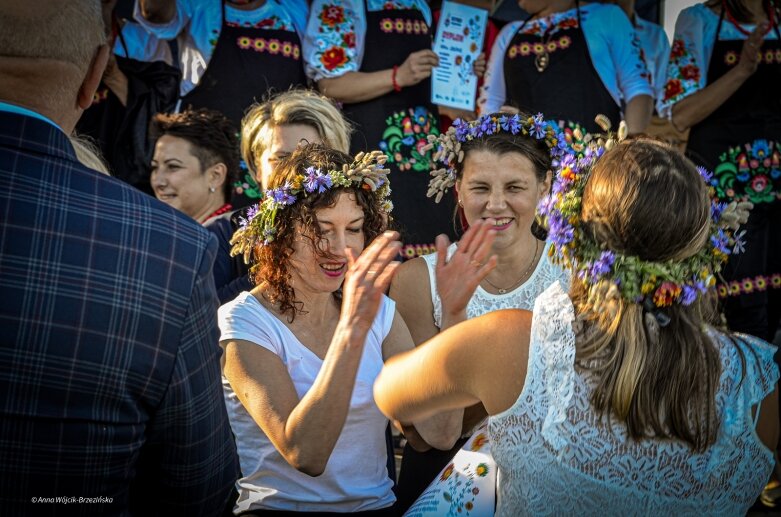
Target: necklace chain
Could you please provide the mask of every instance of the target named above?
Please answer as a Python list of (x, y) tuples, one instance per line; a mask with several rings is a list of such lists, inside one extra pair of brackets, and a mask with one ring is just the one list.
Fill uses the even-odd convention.
[(535, 238), (535, 251), (529, 264), (529, 265), (517, 281), (509, 287), (505, 288), (500, 287), (494, 284), (486, 277), (484, 280), (492, 287), (498, 291), (498, 294), (505, 294), (519, 285), (520, 285), (530, 272), (535, 264), (538, 252), (539, 252), (539, 245), (540, 241)]

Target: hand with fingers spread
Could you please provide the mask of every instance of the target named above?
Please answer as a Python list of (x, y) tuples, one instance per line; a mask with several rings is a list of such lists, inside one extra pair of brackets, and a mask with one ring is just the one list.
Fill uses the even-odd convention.
[(743, 45), (737, 68), (741, 69), (747, 76), (752, 75), (757, 69), (760, 59), (760, 53), (764, 37), (768, 26), (767, 22), (763, 22), (758, 24), (745, 41)]
[(446, 328), (462, 321), (466, 320), (466, 307), (480, 283), (496, 266), (497, 257), (491, 254), (491, 249), (496, 233), (492, 230), (493, 220), (477, 220), (465, 233), (459, 242), (456, 252), (447, 260), (447, 251), (449, 244), (448, 238), (443, 235), (438, 236), (436, 242), (437, 251), (436, 280), (438, 293), (442, 302), (442, 329)]
[(439, 65), (439, 59), (436, 53), (429, 49), (424, 49), (410, 54), (399, 68), (396, 77), (397, 83), (401, 88), (415, 85), (431, 76), (432, 69)]
[(380, 236), (357, 257), (354, 251), (350, 247), (346, 249), (349, 267), (343, 286), (343, 296), (340, 318), (340, 322), (354, 328), (368, 331), (374, 321), (382, 296), (387, 290), (399, 263), (394, 261), (401, 248), (398, 232), (388, 231)]

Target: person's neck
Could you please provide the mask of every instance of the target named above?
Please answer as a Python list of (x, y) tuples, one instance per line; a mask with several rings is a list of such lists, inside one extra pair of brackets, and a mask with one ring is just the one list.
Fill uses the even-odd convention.
[(250, 11), (261, 7), (265, 5), (266, 0), (226, 0), (228, 5), (234, 8), (241, 10), (245, 10)]
[(530, 232), (528, 236), (516, 245), (500, 249), (491, 250), (497, 255), (497, 266), (488, 276), (490, 281), (495, 284), (503, 287), (517, 280), (521, 274), (526, 272), (542, 246)]
[(751, 15), (752, 20), (755, 24), (763, 22), (768, 20), (767, 12), (765, 10), (765, 0), (742, 0), (745, 6)]
[(335, 307), (335, 299), (333, 293), (323, 292), (313, 292), (301, 286), (293, 286), (295, 291), (297, 301), (301, 303), (301, 307), (302, 311), (296, 315), (296, 321), (304, 323), (310, 328), (317, 328), (333, 321), (333, 311)]
[(539, 12), (535, 14), (535, 18), (542, 18), (556, 13), (563, 12), (575, 7), (576, 3), (575, 0), (553, 0), (551, 3)]
[(216, 211), (223, 206), (226, 202), (224, 197), (213, 195), (212, 198), (208, 204), (204, 206), (202, 210), (192, 218), (202, 224)]

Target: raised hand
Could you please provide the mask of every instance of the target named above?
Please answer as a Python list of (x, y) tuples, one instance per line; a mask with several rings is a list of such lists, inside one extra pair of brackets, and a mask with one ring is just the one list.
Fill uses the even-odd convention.
[(396, 78), (399, 86), (404, 87), (412, 86), (431, 76), (433, 67), (438, 66), (439, 59), (436, 53), (429, 49), (412, 52), (406, 59), (403, 64), (399, 66)]
[(741, 69), (748, 75), (754, 74), (758, 66), (760, 58), (760, 51), (766, 31), (768, 26), (768, 22), (761, 22), (755, 28), (744, 42), (739, 61), (737, 66)]
[(399, 263), (394, 261), (400, 250), (401, 244), (398, 240), (399, 236), (397, 232), (387, 231), (377, 238), (356, 258), (355, 252), (349, 248), (345, 249), (348, 260), (348, 269), (343, 286), (343, 297), (340, 317), (340, 321), (352, 327), (367, 331), (371, 327), (377, 312), (382, 296), (387, 290)]
[(466, 307), (480, 282), (496, 267), (497, 257), (491, 254), (491, 249), (496, 233), (492, 230), (493, 220), (477, 220), (465, 233), (459, 242), (456, 252), (447, 260), (448, 239), (444, 234), (436, 238), (437, 255), (436, 274), (437, 290), (442, 303), (443, 318), (442, 327), (450, 326), (466, 319)]

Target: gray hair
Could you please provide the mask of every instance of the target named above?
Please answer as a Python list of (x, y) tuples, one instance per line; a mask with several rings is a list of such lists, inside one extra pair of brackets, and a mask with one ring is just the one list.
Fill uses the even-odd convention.
[(98, 47), (106, 42), (99, 0), (57, 0), (26, 2), (15, 0), (0, 0), (0, 56), (5, 57), (34, 58), (49, 59), (73, 64), (82, 72), (86, 71), (95, 55)]

